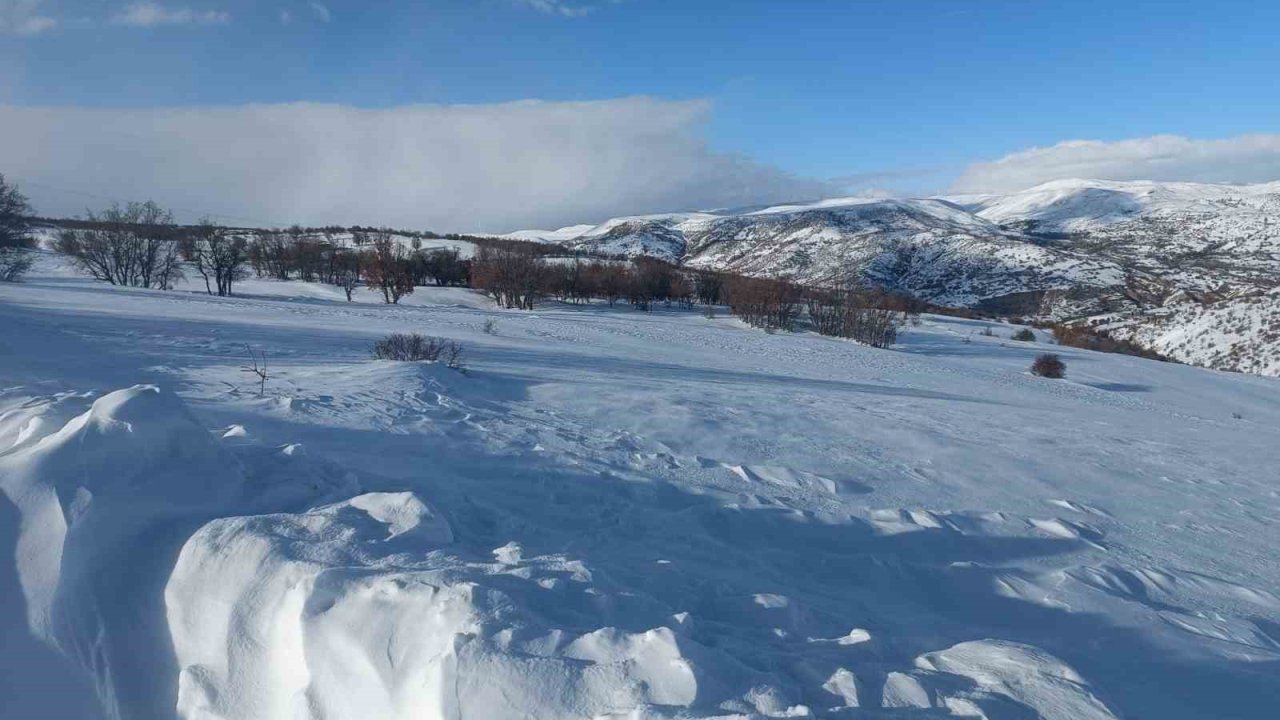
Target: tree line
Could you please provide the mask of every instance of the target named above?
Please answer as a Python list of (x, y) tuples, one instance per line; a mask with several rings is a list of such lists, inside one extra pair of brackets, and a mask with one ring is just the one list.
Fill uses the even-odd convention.
[(175, 224), (172, 214), (151, 202), (112, 206), (62, 230), (55, 246), (91, 277), (119, 286), (169, 289), (189, 271), (202, 280), (209, 295), (231, 296), (236, 283), (248, 277), (323, 283), (342, 288), (349, 302), (359, 287), (370, 288), (391, 305), (425, 285), (470, 287), (484, 292), (503, 308), (529, 310), (547, 298), (573, 304), (601, 301), (613, 306), (623, 302), (646, 312), (658, 305), (726, 307), (745, 323), (771, 331), (793, 331), (803, 321), (820, 334), (854, 339), (877, 347), (891, 346), (908, 314), (923, 309), (908, 299), (852, 283), (834, 287), (806, 287), (788, 281), (685, 268), (643, 256), (629, 261), (557, 256), (564, 248), (523, 242), (463, 236), (477, 248), (473, 257), (465, 259), (456, 248), (423, 248), (427, 234), (407, 234), (378, 229), (302, 228), (247, 232), (205, 220), (187, 227)]

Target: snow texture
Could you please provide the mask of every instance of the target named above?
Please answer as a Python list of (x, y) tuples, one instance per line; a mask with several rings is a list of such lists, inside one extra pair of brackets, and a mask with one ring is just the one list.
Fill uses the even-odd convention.
[[(1006, 342), (1013, 326), (928, 315), (887, 351), (807, 334), (768, 334), (692, 311), (546, 305), (533, 312), (501, 311), (462, 288), (424, 288), (392, 307), (363, 290), (348, 304), (338, 288), (249, 280), (236, 298), (106, 287), (72, 275), (58, 257), (43, 253), (29, 280), (0, 287), (0, 716), (7, 718), (546, 718), (985, 717), (993, 720), (1261, 718), (1280, 708), (1280, 578), (1274, 555), (1280, 516), (1280, 381), (1061, 347), (1067, 380), (1037, 379), (1025, 369), (1046, 344)], [(455, 338), (467, 345), (470, 371), (369, 359), (372, 340), (405, 329)], [(263, 397), (242, 370), (246, 343), (269, 354), (272, 372)]]

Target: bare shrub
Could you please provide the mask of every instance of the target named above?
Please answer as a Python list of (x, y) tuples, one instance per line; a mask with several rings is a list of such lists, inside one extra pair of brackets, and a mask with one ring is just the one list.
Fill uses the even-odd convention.
[(497, 323), (494, 319), (490, 318), (484, 321), (482, 329), (485, 334), (496, 336), (498, 334)]
[(1015, 341), (1032, 342), (1036, 342), (1036, 337), (1034, 332), (1028, 328), (1021, 328), (1010, 336), (1010, 339)]
[(269, 369), (266, 351), (255, 352), (252, 347), (246, 344), (246, 352), (248, 353), (251, 365), (242, 366), (241, 371), (247, 373), (252, 374), (258, 378), (259, 382), (259, 392), (258, 394), (261, 398), (265, 393), (265, 385), (269, 378)]
[(1071, 326), (1057, 325), (1052, 328), (1055, 337), (1061, 345), (1082, 348), (1102, 352), (1124, 354), (1168, 362), (1168, 358), (1155, 351), (1148, 349), (1129, 341), (1112, 338), (1103, 331), (1081, 326)]
[(437, 337), (425, 336), (416, 333), (406, 334), (396, 333), (374, 343), (372, 354), (377, 359), (408, 362), (444, 362), (450, 369), (465, 370), (463, 346), (455, 341)]
[(978, 334), (985, 337), (999, 337), (990, 327), (984, 327)]
[(1066, 371), (1066, 365), (1058, 355), (1050, 353), (1042, 353), (1036, 357), (1031, 366), (1030, 370), (1032, 374), (1042, 377), (1054, 379), (1060, 379), (1065, 377)]

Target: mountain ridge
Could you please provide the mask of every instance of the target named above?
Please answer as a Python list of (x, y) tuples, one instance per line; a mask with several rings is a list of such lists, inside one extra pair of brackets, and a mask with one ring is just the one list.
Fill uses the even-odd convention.
[[(743, 212), (721, 211), (669, 213), (618, 217), (591, 226), (579, 225), (552, 231), (523, 231), (502, 237), (558, 243), (591, 254), (630, 257), (653, 257), (694, 269), (732, 272), (818, 285), (863, 282), (906, 293), (938, 305), (991, 310), (1046, 321), (1087, 324), (1169, 350), (1173, 359), (1214, 368), (1280, 374), (1280, 349), (1275, 338), (1280, 309), (1274, 288), (1280, 285), (1280, 182), (1247, 185), (1073, 179), (1052, 181), (1016, 193), (915, 198), (835, 198), (806, 203), (786, 203)], [(1238, 338), (1231, 353), (1184, 348), (1204, 343), (1171, 343), (1164, 339), (1186, 322), (1211, 333), (1226, 333), (1209, 318), (1258, 326), (1258, 331)], [(1232, 313), (1213, 312), (1217, 303), (1238, 302), (1241, 297), (1253, 299)], [(1238, 313), (1245, 308), (1257, 317), (1243, 322)]]

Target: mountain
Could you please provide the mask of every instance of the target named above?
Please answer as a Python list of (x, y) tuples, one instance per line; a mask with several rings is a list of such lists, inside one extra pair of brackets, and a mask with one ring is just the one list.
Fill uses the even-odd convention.
[[(1278, 315), (1273, 288), (1280, 284), (1280, 183), (1249, 185), (1061, 180), (1012, 194), (906, 199), (843, 198), (735, 212), (680, 213), (617, 218), (598, 225), (512, 234), (517, 239), (553, 241), (594, 254), (655, 257), (689, 267), (824, 284), (858, 279), (942, 305), (977, 308), (1056, 321), (1088, 323), (1158, 349), (1177, 360), (1219, 368), (1276, 373)], [(1193, 328), (1203, 337), (1235, 336), (1233, 351), (1216, 352), (1182, 333)], [(1247, 307), (1258, 331), (1236, 331)]]

